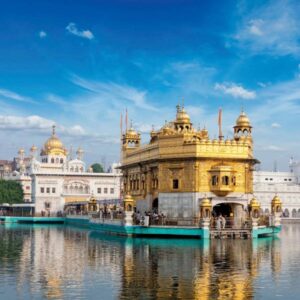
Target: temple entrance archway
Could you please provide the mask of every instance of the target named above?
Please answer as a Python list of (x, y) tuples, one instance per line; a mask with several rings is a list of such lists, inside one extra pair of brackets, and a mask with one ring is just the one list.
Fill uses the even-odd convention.
[(215, 205), (213, 208), (213, 216), (216, 217), (221, 215), (225, 217), (229, 217), (234, 215), (233, 214), (232, 207), (230, 203), (222, 203)]
[(152, 202), (152, 210), (158, 212), (158, 198), (155, 198)]
[(247, 219), (247, 213), (244, 209), (243, 205), (239, 203), (218, 203), (220, 204), (216, 204), (213, 208), (213, 216), (215, 220), (220, 216), (222, 215), (226, 220), (226, 228), (243, 228)]

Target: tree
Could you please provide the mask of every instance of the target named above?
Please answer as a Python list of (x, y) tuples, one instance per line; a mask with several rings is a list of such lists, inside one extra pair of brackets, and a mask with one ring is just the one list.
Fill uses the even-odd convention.
[(92, 168), (94, 173), (104, 173), (104, 170), (102, 165), (98, 163), (95, 163), (91, 165)]
[(2, 180), (1, 178), (0, 183), (0, 203), (7, 203), (12, 204), (19, 203), (23, 203), (23, 190), (21, 185), (19, 182), (11, 180)]

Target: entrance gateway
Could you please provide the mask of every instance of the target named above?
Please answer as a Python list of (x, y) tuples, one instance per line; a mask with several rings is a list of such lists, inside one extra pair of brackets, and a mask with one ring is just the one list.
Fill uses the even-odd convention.
[(212, 216), (215, 218), (221, 216), (225, 217), (226, 221), (226, 227), (231, 228), (243, 228), (248, 220), (247, 219), (247, 212), (245, 209), (244, 205), (240, 203), (231, 203), (225, 202), (227, 203), (220, 203), (213, 206)]

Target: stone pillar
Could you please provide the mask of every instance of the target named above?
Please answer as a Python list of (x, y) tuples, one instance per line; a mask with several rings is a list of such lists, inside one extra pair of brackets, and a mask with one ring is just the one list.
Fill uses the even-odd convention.
[(272, 219), (271, 225), (276, 227), (280, 227), (281, 225), (281, 221), (282, 207), (282, 203), (280, 199), (276, 194), (275, 196), (272, 200), (271, 205), (272, 216), (271, 221)]
[(208, 198), (204, 198), (200, 203), (200, 224), (199, 224), (202, 229), (202, 238), (209, 238), (210, 225), (212, 206), (211, 202)]
[(133, 216), (132, 218), (133, 212), (131, 211), (124, 211), (124, 226), (132, 226), (133, 224)]
[(255, 197), (253, 197), (250, 202), (249, 207), (251, 221), (252, 229), (252, 238), (257, 238), (258, 236), (258, 223), (260, 216), (260, 204)]
[(130, 194), (127, 194), (124, 198), (124, 217), (123, 222), (124, 226), (132, 226), (133, 224), (133, 213), (134, 201)]
[(243, 221), (244, 213), (242, 205), (238, 204), (234, 205), (233, 208), (234, 222), (233, 227), (236, 228), (241, 228), (242, 226)]

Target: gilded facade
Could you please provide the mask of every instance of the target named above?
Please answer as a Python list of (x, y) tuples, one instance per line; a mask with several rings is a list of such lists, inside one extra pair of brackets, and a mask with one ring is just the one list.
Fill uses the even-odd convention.
[(208, 130), (204, 128), (199, 130), (195, 129), (184, 107), (178, 106), (175, 120), (171, 122), (166, 122), (160, 130), (152, 130), (150, 134), (150, 142), (142, 146), (140, 134), (131, 127), (122, 135), (122, 163), (124, 194), (130, 194), (135, 201), (135, 205), (138, 210), (149, 210), (154, 208), (165, 213), (169, 216), (187, 218), (196, 217), (199, 211), (199, 201), (205, 197), (211, 198), (213, 205), (224, 203), (234, 203), (241, 204), (244, 209), (248, 202), (248, 197), (253, 191), (253, 166), (257, 162), (253, 155), (252, 127), (246, 114), (241, 112), (233, 129), (233, 139), (224, 139), (221, 133), (218, 139), (210, 139)]

